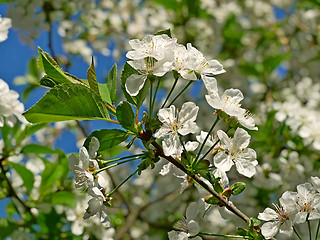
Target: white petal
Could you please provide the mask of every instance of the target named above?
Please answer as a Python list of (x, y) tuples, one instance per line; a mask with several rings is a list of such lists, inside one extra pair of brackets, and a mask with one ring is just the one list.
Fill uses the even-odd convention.
[(189, 232), (189, 236), (194, 236), (198, 234), (200, 230), (200, 226), (199, 226), (198, 222), (197, 222), (193, 220), (191, 220), (191, 222), (190, 220), (188, 224), (187, 224)]
[(249, 145), (251, 137), (246, 130), (245, 130), (241, 128), (237, 128), (234, 134), (233, 141), (233, 146), (238, 149), (242, 149), (247, 147)]
[(189, 221), (195, 219), (197, 215), (198, 211), (198, 207), (196, 202), (191, 202), (193, 203), (190, 203), (186, 211), (186, 215), (187, 221)]
[(159, 173), (159, 174), (163, 176), (169, 173), (172, 167), (172, 163), (168, 163), (164, 165)]
[(68, 159), (68, 162), (70, 171), (74, 171), (76, 169), (75, 167), (76, 165), (78, 170), (79, 161), (79, 157), (78, 159), (74, 154), (71, 154)]
[(108, 227), (110, 227), (110, 221), (107, 213), (107, 209), (106, 206), (102, 205), (100, 209), (100, 220), (103, 226)]
[(99, 140), (96, 137), (92, 137), (89, 144), (89, 152), (90, 158), (94, 158), (100, 146)]
[(214, 157), (214, 165), (222, 171), (227, 172), (225, 171), (229, 171), (234, 164), (230, 157), (224, 152), (218, 152)]
[(251, 178), (256, 172), (255, 166), (254, 165), (251, 161), (243, 160), (238, 160), (235, 162), (237, 171), (241, 174), (249, 178)]
[(278, 231), (280, 226), (280, 222), (266, 222), (268, 223), (264, 223), (261, 228), (261, 232), (263, 236), (267, 239), (269, 239), (276, 235)]
[(147, 78), (147, 76), (145, 75), (132, 74), (132, 75), (128, 77), (126, 82), (125, 85), (126, 91), (132, 96), (136, 96), (143, 87)]
[(278, 215), (275, 210), (274, 210), (270, 208), (266, 208), (263, 212), (264, 213), (259, 213), (258, 218), (258, 219), (266, 221), (274, 220), (278, 218)]
[(214, 77), (210, 77), (205, 75), (203, 75), (201, 76), (205, 86), (209, 94), (218, 93), (217, 82), (215, 78)]
[(180, 112), (179, 113), (179, 122), (182, 124), (186, 122), (187, 121), (194, 121), (196, 120), (199, 108), (195, 103), (191, 102), (187, 102), (183, 104)]

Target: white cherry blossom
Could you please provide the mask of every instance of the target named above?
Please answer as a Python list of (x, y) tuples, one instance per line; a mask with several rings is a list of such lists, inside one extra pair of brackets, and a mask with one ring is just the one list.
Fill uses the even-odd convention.
[(129, 51), (126, 55), (126, 57), (133, 60), (140, 60), (149, 57), (154, 58), (159, 61), (160, 60), (161, 60), (166, 57), (166, 52), (174, 47), (178, 39), (172, 38), (165, 34), (161, 34), (163, 35), (149, 35), (145, 36), (142, 40), (137, 39), (133, 39), (129, 41), (129, 45), (135, 50)]
[(8, 31), (11, 27), (11, 19), (9, 18), (4, 17), (3, 19), (0, 15), (0, 42), (1, 42), (5, 41), (8, 37)]
[(229, 115), (229, 116), (234, 117), (238, 120), (241, 125), (251, 130), (255, 130), (259, 129), (255, 126), (254, 120), (251, 114), (247, 110), (242, 108), (240, 103), (244, 98), (242, 92), (238, 89), (233, 89), (233, 88), (225, 90), (221, 96), (220, 95), (217, 86), (216, 79), (212, 77), (203, 76), (203, 80), (206, 88), (209, 94), (205, 96), (207, 101), (210, 106), (216, 109), (223, 111)]
[(19, 95), (16, 91), (12, 90), (10, 90), (8, 85), (4, 80), (0, 79), (0, 127), (1, 127), (6, 123), (9, 127), (13, 127), (16, 121), (16, 118), (22, 122), (25, 123), (27, 122), (23, 116), (22, 115), (22, 114), (24, 110), (24, 105), (18, 100), (19, 96)]
[(159, 110), (158, 115), (159, 119), (162, 123), (161, 127), (154, 135), (154, 137), (159, 138), (167, 136), (162, 142), (163, 149), (166, 156), (171, 156), (177, 157), (182, 151), (183, 147), (180, 141), (179, 134), (184, 136), (190, 133), (194, 133), (198, 131), (198, 128), (195, 122), (199, 108), (195, 103), (191, 102), (185, 102), (182, 106), (180, 113), (173, 104), (168, 108), (164, 108)]
[[(200, 229), (199, 223), (195, 220), (197, 216), (201, 216), (204, 214), (205, 210), (205, 203), (201, 200), (200, 200), (196, 203), (197, 202), (192, 202), (188, 207), (186, 211), (186, 217), (184, 217), (178, 222), (174, 226), (178, 231), (173, 230), (168, 233), (169, 239), (170, 240), (186, 240), (190, 237), (196, 236), (199, 233)], [(201, 237), (198, 236), (191, 239), (201, 240)]]
[(88, 194), (92, 196), (92, 197), (88, 202), (88, 207), (83, 217), (85, 219), (87, 219), (97, 214), (99, 214), (100, 220), (103, 226), (104, 225), (106, 227), (110, 227), (110, 221), (107, 212), (105, 204), (104, 206), (105, 197), (103, 193), (96, 187), (93, 187), (88, 189)]
[(128, 77), (125, 84), (126, 91), (132, 96), (136, 96), (143, 87), (148, 77), (152, 75), (160, 77), (166, 74), (168, 70), (168, 69), (164, 67), (164, 65), (165, 61), (157, 61), (152, 58), (148, 58), (139, 60), (131, 61), (126, 62), (132, 67), (137, 70), (139, 74), (133, 74)]
[(320, 219), (320, 195), (315, 193), (315, 188), (309, 183), (304, 183), (306, 184), (301, 184), (297, 186), (297, 192), (296, 199), (298, 212), (295, 217), (294, 221), (297, 223), (302, 223), (306, 221), (307, 220), (311, 220)]
[(187, 43), (188, 59), (188, 67), (196, 72), (201, 75), (207, 75), (211, 76), (221, 74), (225, 72), (222, 65), (219, 61), (215, 60), (209, 60), (208, 62), (201, 52), (191, 45), (191, 43)]
[(296, 193), (286, 191), (279, 200), (281, 206), (275, 205), (276, 211), (270, 208), (266, 208), (263, 212), (258, 214), (258, 219), (268, 221), (262, 225), (261, 230), (262, 235), (267, 239), (274, 237), (278, 232), (291, 236), (293, 229), (293, 221), (296, 211), (297, 213), (296, 206), (295, 201), (294, 201)]
[(250, 136), (245, 130), (241, 128), (237, 128), (235, 132), (234, 137), (230, 139), (226, 133), (221, 130), (218, 131), (217, 134), (220, 140), (220, 147), (223, 151), (218, 152), (214, 157), (214, 163), (216, 167), (223, 171), (229, 171), (231, 167), (235, 164), (238, 172), (243, 175), (250, 178), (256, 173), (255, 167), (258, 163), (256, 159), (256, 152), (252, 149), (247, 147), (250, 141)]
[(89, 142), (90, 155), (85, 147), (81, 147), (79, 153), (79, 158), (73, 154), (69, 156), (68, 162), (69, 168), (72, 172), (74, 176), (75, 182), (75, 188), (88, 187), (96, 185), (103, 187), (107, 187), (107, 182), (102, 172), (97, 174), (95, 179), (93, 175), (94, 172), (99, 169), (97, 161), (93, 159), (89, 159), (95, 156), (96, 152), (99, 148), (99, 143), (98, 138), (92, 137), (90, 143)]

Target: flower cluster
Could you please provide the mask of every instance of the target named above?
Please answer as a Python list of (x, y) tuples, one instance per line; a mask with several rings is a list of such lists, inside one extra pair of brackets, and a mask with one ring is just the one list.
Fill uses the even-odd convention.
[(127, 79), (126, 86), (126, 90), (133, 96), (137, 95), (144, 85), (147, 78), (152, 75), (160, 77), (165, 75), (168, 72), (174, 70), (178, 72), (183, 79), (192, 80), (197, 80), (200, 78), (196, 75), (201, 75), (201, 77), (208, 75), (212, 76), (226, 72), (225, 71), (222, 65), (216, 60), (207, 61), (203, 54), (195, 48), (188, 42), (187, 47), (177, 43), (177, 38), (171, 38), (165, 34), (160, 35), (148, 35), (141, 40), (135, 39), (128, 41), (133, 50), (128, 52), (125, 56), (132, 60), (127, 63), (139, 72), (139, 74), (133, 74)]
[(276, 205), (275, 204), (276, 210), (270, 208), (266, 208), (263, 213), (259, 213), (258, 218), (267, 222), (263, 224), (261, 229), (263, 236), (267, 239), (269, 239), (276, 235), (279, 232), (290, 236), (293, 232), (293, 228), (294, 224), (300, 224), (312, 220), (320, 219), (320, 179), (317, 177), (311, 177), (311, 183), (313, 184), (307, 183), (301, 184), (297, 186), (297, 192), (292, 192), (286, 191), (279, 200), (280, 202), (280, 206)]
[(108, 186), (108, 182), (103, 173), (96, 174), (96, 171), (99, 169), (98, 162), (94, 159), (97, 151), (100, 145), (98, 138), (92, 137), (89, 145), (89, 149), (90, 155), (85, 147), (81, 147), (79, 153), (79, 158), (74, 155), (75, 154), (70, 155), (68, 162), (69, 163), (69, 167), (73, 174), (75, 181), (75, 188), (86, 188), (88, 193), (92, 198), (88, 202), (88, 207), (83, 217), (85, 219), (86, 219), (97, 214), (99, 214), (101, 222), (104, 226), (109, 227), (110, 223), (106, 207), (108, 203), (108, 198), (105, 194)]
[(0, 42), (2, 42), (6, 40), (8, 36), (8, 31), (10, 27), (11, 29), (11, 19), (9, 18), (2, 18), (0, 15)]
[(0, 127), (2, 127), (5, 123), (12, 128), (15, 122), (17, 117), (21, 122), (26, 122), (26, 121), (22, 115), (22, 114), (24, 110), (24, 105), (18, 100), (19, 96), (19, 95), (16, 91), (12, 90), (10, 90), (8, 85), (4, 80), (0, 79)]

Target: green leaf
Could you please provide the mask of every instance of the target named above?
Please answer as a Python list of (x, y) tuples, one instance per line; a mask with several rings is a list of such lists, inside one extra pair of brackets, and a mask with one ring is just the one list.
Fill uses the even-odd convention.
[[(107, 84), (104, 84), (98, 83), (99, 90), (101, 99), (106, 102), (110, 105), (112, 106), (112, 103), (109, 91)], [(85, 83), (85, 84), (89, 86), (89, 84), (88, 80), (84, 79), (81, 80)]]
[(100, 95), (97, 79), (94, 65), (94, 59), (92, 55), (92, 62), (90, 66), (87, 71), (87, 77), (90, 88), (94, 91), (99, 95)]
[(81, 80), (78, 79), (70, 74), (65, 73), (59, 66), (55, 61), (55, 60), (50, 57), (48, 53), (44, 52), (40, 47), (38, 47), (39, 57), (38, 64), (39, 66), (46, 74), (57, 82), (60, 83), (70, 82), (75, 83), (81, 83)]
[(103, 129), (92, 132), (90, 135), (85, 141), (84, 145), (88, 150), (89, 148), (89, 144), (93, 136), (97, 138), (100, 142), (100, 146), (98, 151), (102, 151), (108, 149), (109, 149), (125, 141), (129, 136), (129, 134), (125, 131), (118, 129)]
[(34, 182), (34, 176), (32, 172), (24, 166), (20, 164), (11, 162), (10, 164), (12, 165), (13, 169), (15, 169), (18, 174), (19, 174), (22, 179), (27, 190), (29, 193), (32, 190)]
[(124, 101), (120, 102), (116, 109), (116, 115), (119, 122), (123, 128), (134, 131), (135, 127), (135, 115), (130, 104), (128, 103), (129, 102)]
[(39, 192), (42, 197), (53, 191), (54, 191), (54, 187), (63, 175), (65, 166), (55, 163), (47, 162), (44, 170), (41, 175), (42, 177)]
[(39, 82), (42, 86), (46, 86), (47, 87), (52, 88), (57, 85), (59, 84), (59, 83), (47, 75), (46, 75), (44, 76), (43, 76)]
[(116, 102), (116, 88), (117, 72), (117, 66), (118, 65), (114, 64), (108, 75), (107, 82), (107, 86), (110, 94), (111, 102)]
[(60, 205), (67, 206), (72, 208), (76, 208), (77, 202), (77, 200), (75, 194), (71, 192), (63, 191), (58, 191), (60, 192), (56, 192), (51, 195), (50, 196), (52, 205)]
[(125, 85), (127, 78), (133, 74), (139, 74), (138, 72), (127, 63), (126, 63), (122, 72), (121, 79), (121, 88), (124, 95), (128, 102), (132, 104), (138, 108), (141, 106), (148, 92), (149, 86), (150, 85), (149, 80), (146, 81), (144, 87), (142, 88), (137, 96), (131, 96), (126, 90)]
[(238, 183), (234, 183), (231, 187), (232, 193), (233, 195), (237, 195), (244, 191), (244, 190), (246, 186), (247, 185), (243, 182), (236, 182)]
[(24, 146), (21, 151), (23, 153), (35, 153), (40, 154), (38, 153), (49, 154), (53, 154), (57, 152), (55, 151), (50, 148), (49, 147), (37, 144), (29, 144), (25, 146)]
[(264, 70), (266, 73), (270, 73), (276, 69), (281, 63), (283, 61), (291, 56), (291, 53), (288, 53), (280, 55), (266, 57), (263, 62)]
[(160, 31), (154, 34), (155, 35), (160, 35), (165, 34), (169, 36), (171, 38), (172, 37), (171, 34), (171, 30), (170, 29), (167, 29)]
[(67, 83), (58, 85), (53, 88), (31, 108), (23, 114), (30, 123), (39, 123), (72, 120), (82, 120), (99, 119), (101, 120), (110, 119), (106, 106), (102, 99), (95, 92), (84, 85), (80, 84), (74, 84)]

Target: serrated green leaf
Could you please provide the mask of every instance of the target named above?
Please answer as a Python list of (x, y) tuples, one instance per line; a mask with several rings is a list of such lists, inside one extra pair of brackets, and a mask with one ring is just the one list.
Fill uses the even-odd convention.
[(51, 204), (54, 205), (60, 205), (67, 206), (72, 208), (76, 208), (77, 202), (76, 196), (72, 192), (62, 191), (58, 191), (60, 192), (56, 192), (51, 195), (50, 196), (51, 200)]
[(171, 30), (170, 29), (167, 29), (160, 31), (154, 34), (155, 35), (160, 35), (165, 34), (169, 36), (171, 39)]
[(93, 136), (97, 138), (100, 142), (100, 146), (98, 151), (102, 151), (108, 149), (109, 149), (125, 141), (129, 136), (129, 134), (125, 131), (118, 129), (103, 129), (92, 132), (89, 136), (85, 141), (84, 146), (88, 149), (89, 144)]
[(247, 185), (243, 182), (236, 182), (238, 183), (234, 183), (231, 187), (232, 193), (233, 195), (237, 195), (244, 191), (244, 190), (246, 186)]
[(41, 84), (39, 85), (45, 86), (51, 88), (53, 88), (55, 86), (59, 84), (59, 83), (47, 75), (46, 75), (42, 77), (39, 82)]
[(15, 171), (19, 174), (23, 181), (24, 185), (26, 188), (29, 193), (32, 190), (34, 182), (34, 176), (32, 172), (24, 166), (20, 164), (11, 162), (12, 163), (10, 163)]
[(128, 102), (132, 104), (138, 108), (141, 106), (147, 94), (150, 84), (148, 80), (145, 83), (144, 87), (142, 88), (137, 96), (132, 96), (126, 91), (125, 84), (129, 76), (130, 76), (133, 74), (139, 74), (138, 72), (127, 63), (124, 66), (124, 68), (121, 75), (121, 88), (124, 95)]
[(117, 119), (123, 128), (134, 131), (133, 130), (135, 129), (135, 115), (130, 104), (128, 103), (129, 102), (124, 101), (120, 102), (116, 109), (116, 113)]
[[(98, 84), (100, 94), (100, 98), (101, 97), (103, 101), (107, 102), (111, 107), (112, 105), (112, 103), (109, 91), (107, 84), (103, 84), (99, 83)], [(89, 84), (88, 80), (84, 79), (80, 80), (82, 81), (87, 85), (89, 86)]]
[(49, 147), (37, 144), (29, 144), (25, 146), (24, 146), (21, 151), (23, 153), (34, 153), (41, 154), (39, 153), (48, 154), (53, 154), (57, 152), (55, 151), (50, 148)]
[(94, 91), (99, 95), (100, 95), (97, 79), (94, 65), (94, 59), (92, 56), (92, 62), (90, 66), (87, 71), (87, 77), (90, 88)]
[(110, 119), (106, 106), (102, 99), (95, 92), (84, 85), (80, 84), (75, 84), (65, 83), (56, 86), (53, 88), (31, 108), (23, 114), (30, 123), (39, 123), (72, 120), (82, 120), (99, 119), (101, 120)]
[(116, 102), (116, 89), (117, 71), (117, 66), (115, 63), (109, 72), (107, 80), (107, 85), (110, 95), (110, 96), (112, 103), (115, 102)]
[(41, 69), (50, 77), (60, 84), (61, 83), (71, 82), (72, 83), (80, 83), (81, 81), (75, 77), (70, 74), (64, 72), (60, 67), (55, 61), (55, 60), (50, 57), (48, 53), (44, 52), (40, 47), (38, 47), (39, 57), (38, 64), (40, 68)]

